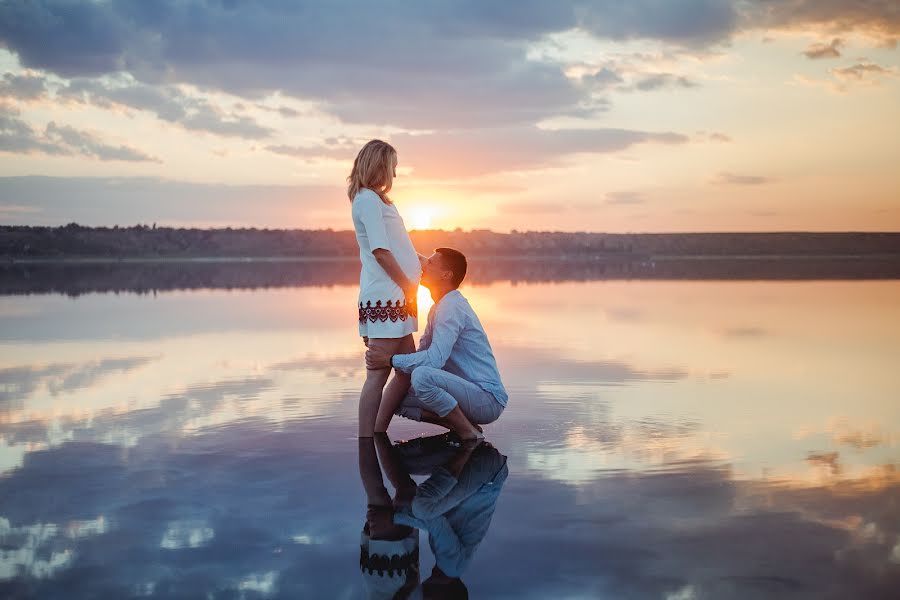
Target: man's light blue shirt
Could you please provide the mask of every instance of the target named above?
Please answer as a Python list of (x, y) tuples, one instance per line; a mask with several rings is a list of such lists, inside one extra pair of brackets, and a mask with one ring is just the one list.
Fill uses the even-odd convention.
[(419, 350), (415, 353), (394, 355), (392, 365), (402, 372), (411, 373), (417, 366), (428, 366), (445, 370), (477, 385), (491, 394), (503, 407), (507, 405), (508, 395), (501, 381), (497, 365), (487, 336), (477, 316), (466, 298), (457, 290), (453, 290), (442, 297), (429, 311), (426, 327), (420, 339)]
[(399, 508), (394, 517), (394, 523), (426, 530), (429, 534), (429, 542), (438, 567), (449, 577), (461, 577), (471, 561), (476, 550), (486, 534), (496, 507), (498, 497), (509, 472), (505, 456), (492, 448), (490, 452), (479, 451), (464, 467), (457, 479), (444, 467), (437, 468), (429, 479), (419, 485), (411, 506)]

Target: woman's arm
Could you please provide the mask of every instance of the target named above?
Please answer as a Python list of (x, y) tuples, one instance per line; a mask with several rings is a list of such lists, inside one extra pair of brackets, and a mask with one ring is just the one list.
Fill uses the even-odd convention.
[(376, 248), (372, 251), (378, 263), (395, 283), (402, 289), (406, 300), (407, 310), (414, 316), (418, 315), (416, 306), (418, 285), (407, 277), (394, 256), (389, 250), (382, 248)]

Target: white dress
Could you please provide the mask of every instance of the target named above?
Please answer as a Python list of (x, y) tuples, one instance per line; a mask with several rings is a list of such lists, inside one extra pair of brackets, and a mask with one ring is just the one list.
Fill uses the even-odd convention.
[(364, 188), (352, 200), (352, 217), (361, 259), (360, 290), (358, 299), (359, 335), (371, 338), (400, 338), (417, 331), (417, 317), (408, 313), (403, 291), (378, 263), (372, 251), (379, 248), (387, 249), (391, 252), (408, 278), (417, 284), (421, 278), (421, 267), (417, 253), (410, 239), (401, 216), (394, 204), (385, 204), (374, 191)]

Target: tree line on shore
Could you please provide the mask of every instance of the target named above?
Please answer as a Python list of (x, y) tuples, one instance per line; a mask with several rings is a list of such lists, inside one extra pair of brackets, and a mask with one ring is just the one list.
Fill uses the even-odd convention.
[[(413, 230), (410, 238), (422, 254), (441, 246), (454, 247), (471, 256), (515, 257), (519, 256), (600, 257), (628, 259), (673, 256), (881, 256), (900, 255), (900, 233), (886, 232), (654, 233), (615, 233), (516, 231), (501, 233), (485, 230), (457, 231)], [(8, 258), (190, 258), (267, 257), (280, 258), (354, 257), (359, 254), (353, 231), (286, 229), (228, 228), (207, 229), (162, 227), (143, 225), (124, 227), (90, 227), (72, 223), (64, 226), (0, 226), (0, 256)]]

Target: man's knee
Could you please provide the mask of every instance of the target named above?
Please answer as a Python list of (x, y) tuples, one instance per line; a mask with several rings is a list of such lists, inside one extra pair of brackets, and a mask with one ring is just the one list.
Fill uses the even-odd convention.
[(410, 381), (412, 389), (419, 395), (421, 392), (425, 391), (434, 386), (434, 373), (438, 371), (438, 369), (426, 366), (421, 366), (414, 369), (412, 372)]

